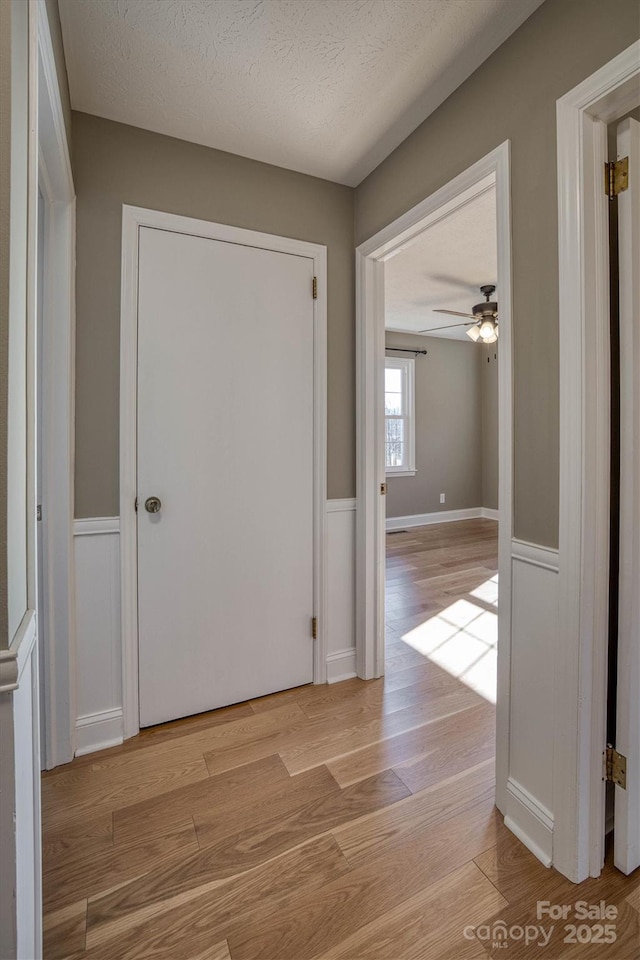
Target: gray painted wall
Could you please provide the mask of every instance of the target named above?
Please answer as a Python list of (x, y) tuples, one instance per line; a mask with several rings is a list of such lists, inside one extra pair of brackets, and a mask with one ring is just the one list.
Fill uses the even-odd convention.
[(514, 535), (520, 538), (555, 548), (558, 541), (559, 428), (558, 277), (556, 163), (556, 100), (632, 43), (640, 35), (640, 20), (637, 0), (547, 0), (446, 102), (417, 128), (356, 190), (356, 243), (362, 242), (506, 140), (512, 140), (512, 233), (514, 309)]
[[(394, 517), (486, 506), (497, 509), (497, 363), (487, 364), (487, 348), (468, 342), (387, 332), (386, 345), (415, 347), (428, 350), (428, 355), (415, 358), (416, 476), (412, 477), (387, 477), (386, 516)], [(439, 501), (440, 493), (445, 493), (446, 501), (443, 506)], [(403, 356), (388, 352), (387, 356)]]
[[(505, 140), (512, 140), (512, 167), (514, 304), (514, 492), (515, 536), (554, 547), (558, 537), (558, 316), (555, 100), (626, 47), (640, 34), (637, 0), (547, 0), (513, 35), (356, 189), (355, 201), (355, 241), (360, 243)], [(355, 429), (353, 291), (353, 190), (243, 158), (82, 114), (73, 114), (74, 167), (78, 201), (76, 515), (109, 515), (118, 511), (118, 336), (120, 277), (120, 204), (130, 203), (328, 244), (329, 257), (329, 315), (328, 496), (353, 497), (355, 489)]]
[(120, 315), (121, 205), (130, 204), (319, 243), (328, 246), (328, 496), (335, 499), (355, 496), (354, 272), (353, 189), (237, 156), (77, 112), (73, 113), (73, 160), (77, 205), (76, 506), (76, 517), (118, 515), (119, 324)]

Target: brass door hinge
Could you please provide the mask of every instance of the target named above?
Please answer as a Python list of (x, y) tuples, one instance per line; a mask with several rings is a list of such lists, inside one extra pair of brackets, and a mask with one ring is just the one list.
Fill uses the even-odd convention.
[(628, 189), (629, 163), (629, 158), (625, 157), (617, 161), (613, 161), (605, 164), (605, 192), (610, 200), (614, 200), (618, 194)]
[(316, 640), (317, 638), (317, 617), (313, 616), (315, 617), (312, 617), (311, 626), (312, 639)]
[(314, 300), (318, 298), (318, 286), (317, 277), (314, 276), (312, 282), (312, 296)]
[(627, 758), (621, 754), (609, 743), (603, 753), (603, 780), (607, 782), (612, 782), (626, 790), (626, 768)]
[(386, 495), (387, 493), (387, 484), (388, 483), (384, 482), (380, 484), (380, 494), (382, 495)]

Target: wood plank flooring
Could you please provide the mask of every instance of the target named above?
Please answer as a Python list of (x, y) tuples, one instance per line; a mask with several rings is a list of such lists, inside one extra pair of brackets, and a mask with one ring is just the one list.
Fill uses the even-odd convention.
[(564, 943), (561, 923), (544, 946), (514, 938), (504, 956), (555, 960), (596, 957), (638, 960), (640, 877), (625, 878), (608, 863), (602, 877), (577, 887), (545, 868), (506, 830), (494, 805), (494, 707), (485, 689), (492, 667), (497, 555), (496, 524), (478, 520), (419, 528), (388, 537), (387, 675), (380, 681), (351, 680), (329, 687), (304, 687), (144, 731), (120, 747), (85, 757), (42, 776), (45, 960), (259, 960), (386, 960), (487, 958), (504, 952), (483, 936), (483, 925), (503, 922), (517, 931), (534, 923), (537, 900), (565, 903), (606, 901), (617, 907), (616, 941), (610, 945)]

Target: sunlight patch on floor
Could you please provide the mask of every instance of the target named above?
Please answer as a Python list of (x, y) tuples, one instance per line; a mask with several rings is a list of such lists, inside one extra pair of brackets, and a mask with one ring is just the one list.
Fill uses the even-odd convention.
[(498, 574), (496, 573), (492, 578), (486, 581), (473, 590), (470, 595), (496, 607), (498, 603)]
[[(497, 634), (497, 614), (469, 600), (462, 599), (401, 636), (404, 642), (492, 703), (496, 703)], [(470, 595), (486, 604), (497, 607), (498, 580), (497, 575), (475, 589)]]

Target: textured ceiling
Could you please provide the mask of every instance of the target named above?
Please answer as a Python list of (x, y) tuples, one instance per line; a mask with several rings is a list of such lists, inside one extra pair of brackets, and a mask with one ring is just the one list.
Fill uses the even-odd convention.
[(497, 282), (497, 245), (495, 189), (492, 188), (431, 227), (409, 246), (385, 263), (385, 327), (397, 331), (416, 332), (435, 327), (450, 326), (431, 335), (472, 342), (466, 337), (465, 327), (454, 327), (459, 323), (464, 323), (464, 319), (431, 312), (436, 308), (444, 308), (469, 313), (473, 305), (484, 300), (478, 288), (484, 284)]
[(59, 0), (72, 103), (75, 109), (346, 184), (356, 185), (503, 42), (543, 0)]

